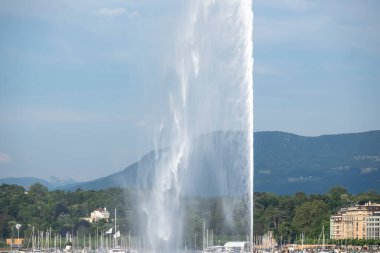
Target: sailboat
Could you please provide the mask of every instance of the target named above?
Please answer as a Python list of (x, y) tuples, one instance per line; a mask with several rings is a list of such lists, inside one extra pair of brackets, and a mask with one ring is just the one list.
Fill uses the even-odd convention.
[(323, 225), (322, 230), (322, 251), (321, 249), (320, 253), (329, 253), (329, 251), (326, 251), (325, 246), (325, 237), (324, 228), (325, 228)]
[(109, 249), (108, 253), (128, 253), (118, 245), (118, 237), (120, 237), (120, 231), (117, 231), (117, 216), (116, 207), (115, 209), (115, 217), (114, 232), (113, 236), (114, 240), (114, 245), (112, 249)]
[(66, 240), (65, 249), (62, 251), (67, 252), (71, 252), (72, 250), (72, 241), (71, 234), (67, 233), (66, 236)]

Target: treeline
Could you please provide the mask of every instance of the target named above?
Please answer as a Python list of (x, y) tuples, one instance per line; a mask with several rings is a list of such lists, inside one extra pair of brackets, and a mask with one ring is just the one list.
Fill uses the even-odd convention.
[[(74, 192), (57, 191), (50, 191), (40, 184), (32, 185), (28, 191), (19, 186), (2, 184), (0, 188), (0, 239), (4, 243), (5, 238), (16, 237), (15, 224), (22, 224), (19, 237), (28, 238), (34, 226), (35, 230), (45, 231), (50, 230), (63, 236), (68, 232), (72, 234), (94, 234), (112, 227), (112, 219), (109, 224), (103, 221), (96, 223), (90, 223), (82, 219), (90, 216), (91, 212), (100, 207), (107, 207), (113, 219), (113, 209), (117, 210), (118, 226), (121, 233), (141, 233), (139, 224), (141, 212), (136, 204), (138, 194), (132, 191), (116, 188), (94, 191), (78, 190)], [(340, 208), (358, 203), (363, 204), (369, 201), (380, 203), (380, 195), (373, 191), (351, 196), (345, 188), (336, 187), (322, 195), (307, 195), (303, 193), (297, 193), (293, 196), (278, 195), (271, 193), (255, 193), (254, 214), (254, 235), (262, 235), (272, 230), (278, 242), (286, 243), (300, 241), (300, 235), (304, 234), (304, 243), (318, 243), (323, 225), (327, 239), (329, 234), (329, 217)], [(203, 221), (207, 221), (207, 228), (212, 231), (216, 240), (227, 240), (228, 236), (236, 232), (223, 225), (226, 218), (222, 210), (226, 198), (186, 198), (183, 204), (184, 208), (189, 211), (185, 213), (184, 222), (184, 240), (192, 241), (198, 236), (197, 244), (199, 245), (203, 226)], [(247, 235), (248, 212), (244, 212), (245, 204), (238, 201), (232, 215), (238, 234)]]
[[(309, 195), (302, 193), (297, 193), (293, 196), (281, 196), (271, 193), (256, 193), (254, 210), (255, 212), (254, 221), (255, 233), (262, 234), (266, 231), (273, 231), (277, 241), (285, 243), (296, 242), (301, 243), (301, 235), (303, 234), (304, 243), (322, 243), (321, 233), (324, 226), (325, 238), (329, 238), (330, 215), (336, 213), (340, 208), (358, 204), (364, 204), (370, 201), (376, 203), (380, 203), (380, 196), (376, 191), (371, 191), (354, 195), (350, 194), (345, 188), (339, 187), (334, 187), (325, 194)], [(365, 240), (347, 240), (337, 242), (330, 240), (328, 242), (339, 244), (352, 244), (356, 245), (365, 244)], [(376, 243), (380, 244), (380, 240)]]
[(109, 228), (111, 226), (102, 220), (95, 225), (84, 220), (83, 218), (90, 217), (90, 213), (96, 209), (102, 207), (107, 207), (112, 216), (114, 209), (118, 210), (119, 228), (123, 231), (133, 230), (136, 225), (136, 221), (131, 197), (129, 192), (118, 188), (111, 188), (106, 190), (94, 191), (88, 191), (78, 190), (74, 192), (54, 191), (50, 191), (41, 184), (33, 184), (27, 192), (22, 186), (4, 184), (0, 186), (0, 238), (3, 243), (5, 238), (17, 237), (17, 231), (15, 231), (15, 224), (21, 224), (20, 237), (24, 238), (28, 238), (31, 233), (33, 227), (38, 231), (48, 231), (51, 227), (52, 232), (65, 236), (67, 232), (74, 235), (78, 232), (82, 234), (95, 233), (96, 230), (101, 231)]

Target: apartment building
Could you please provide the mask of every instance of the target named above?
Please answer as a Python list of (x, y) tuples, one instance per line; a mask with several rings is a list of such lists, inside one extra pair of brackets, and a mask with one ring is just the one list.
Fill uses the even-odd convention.
[(370, 221), (371, 222), (371, 237), (373, 231), (375, 235), (375, 226), (373, 224), (378, 224), (373, 216), (378, 212), (380, 212), (380, 204), (369, 202), (363, 205), (357, 205), (340, 209), (338, 212), (330, 217), (330, 238), (339, 240), (340, 239), (364, 239), (368, 238), (367, 233), (367, 222)]

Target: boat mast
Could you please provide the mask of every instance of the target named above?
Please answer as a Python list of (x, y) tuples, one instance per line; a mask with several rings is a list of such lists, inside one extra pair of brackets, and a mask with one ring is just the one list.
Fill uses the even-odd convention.
[(324, 226), (323, 224), (322, 232), (322, 236), (323, 236), (322, 240), (323, 240), (322, 244), (322, 248), (325, 249), (325, 237), (324, 230)]
[(117, 230), (116, 232), (117, 220), (117, 212), (115, 207), (115, 223), (114, 238), (114, 247), (116, 248), (117, 245), (116, 244), (117, 237), (116, 236)]

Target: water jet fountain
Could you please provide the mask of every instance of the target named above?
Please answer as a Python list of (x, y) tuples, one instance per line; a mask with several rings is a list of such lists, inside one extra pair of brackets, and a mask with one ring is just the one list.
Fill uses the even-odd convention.
[(187, 3), (184, 22), (180, 22), (171, 61), (167, 68), (169, 88), (167, 99), (167, 112), (157, 126), (155, 139), (156, 151), (152, 156), (151, 165), (140, 164), (138, 183), (142, 190), (138, 198), (141, 211), (140, 223), (142, 232), (148, 243), (148, 250), (155, 252), (175, 252), (187, 248), (198, 249), (227, 240), (252, 240), (253, 220), (253, 78), (252, 37), (253, 23), (252, 0), (192, 0)]

